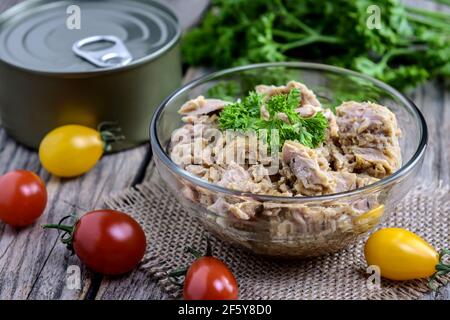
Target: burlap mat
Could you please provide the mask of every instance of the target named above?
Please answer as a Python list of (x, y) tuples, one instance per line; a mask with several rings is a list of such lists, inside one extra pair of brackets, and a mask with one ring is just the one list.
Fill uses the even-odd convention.
[[(380, 288), (369, 289), (367, 283), (369, 275), (366, 271), (366, 266), (362, 252), (362, 247), (365, 239), (337, 253), (307, 260), (289, 261), (276, 261), (256, 256), (212, 238), (213, 254), (226, 262), (235, 275), (239, 284), (241, 299), (417, 299), (429, 291), (426, 280), (406, 282), (394, 282), (382, 279)], [(111, 196), (105, 201), (109, 207), (132, 214), (145, 229), (149, 243), (146, 261), (143, 266), (156, 279), (163, 290), (175, 298), (180, 297), (182, 289), (167, 278), (167, 272), (190, 264), (193, 260), (192, 256), (184, 251), (186, 245), (201, 250), (205, 249), (205, 232), (201, 225), (185, 211), (169, 192), (161, 189), (154, 183), (147, 183)], [(440, 186), (436, 188), (423, 186), (411, 191), (383, 225), (404, 227), (422, 236), (436, 248), (449, 247), (450, 223), (450, 186)]]

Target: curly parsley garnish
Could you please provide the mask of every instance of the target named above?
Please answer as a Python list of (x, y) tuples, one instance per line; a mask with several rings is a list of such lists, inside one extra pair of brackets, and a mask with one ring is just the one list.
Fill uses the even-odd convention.
[[(295, 89), (286, 94), (281, 94), (273, 96), (266, 100), (264, 96), (253, 91), (241, 101), (227, 105), (220, 114), (219, 119), (219, 125), (222, 130), (232, 130), (247, 131), (252, 130), (259, 131), (265, 129), (268, 134), (268, 142), (270, 142), (271, 136), (271, 130), (276, 129), (278, 132), (281, 148), (286, 140), (293, 140), (298, 141), (307, 147), (314, 148), (324, 141), (328, 122), (322, 112), (317, 112), (314, 116), (307, 118), (301, 117), (296, 111), (300, 103), (300, 94), (299, 90)], [(269, 115), (267, 120), (262, 117), (261, 112), (263, 104)]]

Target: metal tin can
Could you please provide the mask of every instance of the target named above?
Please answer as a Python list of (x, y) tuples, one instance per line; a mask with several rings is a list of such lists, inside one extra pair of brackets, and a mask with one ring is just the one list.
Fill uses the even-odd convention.
[(181, 65), (179, 48), (180, 28), (175, 14), (163, 4), (149, 0), (28, 0), (0, 14), (0, 119), (8, 134), (21, 143), (36, 149), (42, 138), (51, 130), (64, 124), (78, 124), (94, 127), (103, 122), (114, 122), (121, 127), (126, 139), (115, 150), (131, 147), (148, 140), (148, 124), (155, 108), (166, 96), (181, 84)]

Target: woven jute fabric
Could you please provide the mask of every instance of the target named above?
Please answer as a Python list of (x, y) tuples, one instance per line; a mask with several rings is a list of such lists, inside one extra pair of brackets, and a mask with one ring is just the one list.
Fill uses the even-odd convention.
[[(382, 279), (380, 286), (370, 286), (369, 275), (363, 255), (363, 244), (366, 239), (362, 239), (357, 243), (336, 253), (308, 260), (282, 261), (256, 256), (212, 237), (213, 254), (225, 262), (233, 272), (239, 284), (240, 299), (417, 299), (429, 291), (426, 279), (404, 282), (395, 282)], [(150, 276), (154, 277), (164, 291), (174, 298), (181, 297), (182, 287), (168, 277), (167, 273), (177, 268), (187, 266), (193, 261), (193, 257), (185, 251), (186, 245), (201, 250), (205, 250), (205, 231), (201, 224), (180, 205), (169, 191), (163, 189), (153, 182), (146, 183), (111, 196), (105, 201), (109, 207), (131, 214), (144, 227), (149, 244), (145, 261), (142, 267), (148, 271)], [(420, 235), (436, 248), (449, 247), (450, 223), (450, 187), (440, 185), (437, 189), (426, 186), (419, 186), (410, 192), (383, 224), (383, 226), (393, 226), (406, 228)]]

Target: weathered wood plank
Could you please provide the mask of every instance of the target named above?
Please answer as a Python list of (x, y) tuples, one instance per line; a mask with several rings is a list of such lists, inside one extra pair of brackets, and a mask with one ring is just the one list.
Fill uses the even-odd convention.
[[(440, 131), (440, 137), (441, 135), (440, 144), (441, 142), (440, 151), (440, 158), (439, 179), (445, 183), (450, 185), (450, 80), (447, 79), (439, 83), (442, 89), (443, 111), (442, 121)], [(440, 5), (437, 6), (437, 10), (446, 12), (450, 14), (450, 6)], [(445, 299), (450, 300), (450, 284), (447, 288)]]
[(156, 0), (167, 5), (174, 10), (178, 17), (181, 26), (183, 30), (186, 30), (192, 26), (197, 24), (201, 17), (203, 13), (207, 8), (209, 4), (209, 0), (191, 0), (187, 1), (179, 0)]
[[(105, 195), (125, 188), (131, 184), (137, 169), (143, 158), (145, 153), (146, 147), (139, 148), (105, 157), (93, 171), (81, 178), (71, 181), (60, 182), (58, 178), (54, 183), (56, 189), (54, 193), (57, 199), (52, 212), (51, 222), (56, 223), (71, 208), (64, 202), (75, 203), (80, 209), (79, 214), (86, 210), (98, 209), (102, 207), (102, 199)], [(68, 254), (63, 246), (57, 246), (45, 266), (36, 284), (35, 288), (29, 297), (35, 299), (47, 298), (56, 299), (62, 299), (84, 297), (86, 290), (90, 284), (92, 274), (84, 268), (77, 258)], [(78, 265), (82, 271), (84, 281), (81, 292), (70, 290), (64, 286), (67, 269), (71, 265)], [(59, 285), (55, 281), (54, 279), (61, 279)], [(55, 291), (55, 288), (59, 288), (59, 292)]]
[(442, 166), (446, 166), (446, 163), (441, 163), (440, 159), (441, 145), (440, 141), (444, 138), (441, 133), (441, 127), (444, 120), (443, 117), (443, 95), (442, 90), (435, 80), (420, 87), (411, 95), (412, 99), (423, 113), (427, 123), (429, 136), (428, 143), (428, 147), (420, 175), (421, 179), (431, 183), (438, 183), (440, 176), (440, 170), (442, 170)]
[[(43, 232), (39, 224), (57, 222), (65, 215), (72, 212), (71, 206), (67, 202), (82, 208), (92, 209), (101, 205), (100, 200), (104, 194), (122, 189), (129, 186), (146, 150), (144, 146), (127, 152), (106, 156), (93, 171), (80, 179), (68, 180), (61, 180), (50, 176), (41, 167), (36, 153), (17, 144), (8, 138), (3, 130), (0, 130), (0, 174), (18, 168), (38, 172), (47, 184), (49, 196), (49, 203), (43, 217), (35, 225), (19, 231), (0, 223), (0, 299), (77, 299), (83, 297), (90, 285), (91, 273), (82, 266), (76, 257), (70, 257), (62, 245), (56, 245), (57, 236), (56, 232)], [(81, 290), (70, 290), (65, 286), (67, 266), (80, 264), (81, 272)], [(0, 6), (0, 12), (20, 1), (1, 1)]]
[[(38, 172), (48, 185), (49, 201), (46, 212), (36, 224), (28, 228), (18, 231), (0, 223), (0, 299), (76, 299), (83, 298), (90, 284), (91, 273), (84, 268), (75, 256), (70, 256), (62, 244), (55, 245), (58, 236), (56, 232), (44, 232), (39, 225), (46, 223), (56, 223), (64, 216), (71, 213), (72, 209), (69, 203), (88, 210), (101, 207), (101, 200), (103, 196), (111, 192), (120, 190), (130, 185), (136, 171), (144, 156), (146, 147), (144, 146), (128, 151), (104, 157), (98, 165), (88, 174), (78, 179), (64, 180), (49, 176), (40, 166), (36, 153), (26, 149), (7, 138), (3, 130), (1, 130), (0, 139), (6, 145), (0, 156), (0, 167), (1, 173), (15, 169), (25, 169)], [(82, 290), (69, 290), (65, 285), (67, 268), (71, 265), (80, 266)], [(80, 215), (83, 210), (77, 210)]]
[[(144, 156), (147, 147), (144, 146), (133, 150), (104, 157), (93, 171), (81, 178), (70, 180), (61, 180), (50, 176), (41, 168), (36, 153), (20, 146), (8, 139), (4, 131), (0, 129), (0, 149), (4, 149), (0, 156), (0, 174), (18, 168), (37, 171), (47, 183), (49, 195), (49, 203), (45, 213), (38, 223), (31, 227), (18, 231), (2, 224), (0, 226), (0, 299), (80, 299), (84, 298), (91, 283), (92, 273), (84, 268), (76, 257), (68, 255), (63, 245), (57, 244), (57, 232), (43, 232), (39, 225), (43, 223), (56, 223), (72, 210), (69, 203), (88, 210), (101, 207), (101, 200), (104, 195), (123, 189), (130, 185)], [(79, 266), (81, 271), (81, 290), (70, 290), (65, 286), (67, 268), (72, 265)], [(187, 15), (182, 21), (185, 29), (199, 19), (198, 15)], [(0, 12), (8, 8), (21, 0), (9, 0), (0, 2)], [(196, 0), (196, 4), (201, 12), (206, 6), (206, 0)], [(176, 8), (180, 0), (169, 0), (168, 4)], [(135, 288), (140, 291), (139, 286)]]
[[(440, 173), (439, 178), (445, 183), (450, 184), (450, 89), (443, 89), (443, 113), (442, 122), (440, 130), (440, 134), (441, 138), (440, 141), (441, 145), (440, 150), (441, 150), (440, 157)], [(450, 81), (447, 81), (446, 85), (442, 88), (450, 88)], [(450, 297), (450, 290), (449, 292), (449, 299)]]

